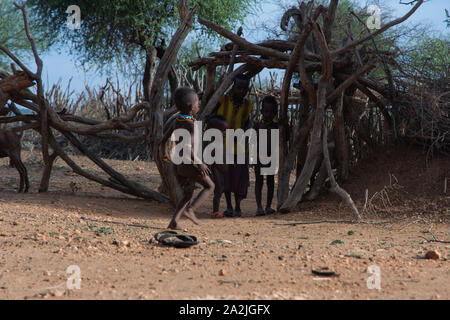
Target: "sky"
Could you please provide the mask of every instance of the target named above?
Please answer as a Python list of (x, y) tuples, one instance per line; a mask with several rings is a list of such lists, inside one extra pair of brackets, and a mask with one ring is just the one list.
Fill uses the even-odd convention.
[[(59, 53), (55, 50), (51, 50), (42, 57), (44, 65), (43, 75), (44, 85), (53, 86), (51, 85), (60, 81), (64, 89), (71, 78), (71, 89), (76, 93), (83, 91), (85, 86), (96, 87), (104, 85), (107, 76), (102, 76), (94, 71), (85, 72), (83, 69), (76, 66), (75, 56), (71, 56), (67, 50)], [(283, 0), (281, 1), (269, 0), (259, 7), (256, 14), (247, 17), (244, 26), (244, 38), (252, 42), (265, 39), (267, 35), (261, 25), (278, 25), (282, 11), (279, 6), (289, 7), (298, 3), (294, 0)], [(450, 12), (450, 4), (448, 0), (431, 0), (424, 3), (405, 23), (425, 23), (429, 25), (429, 31), (434, 30), (442, 33), (448, 36), (450, 30), (443, 21), (445, 17), (444, 9), (447, 8)], [(389, 6), (393, 17), (399, 17), (405, 14), (412, 6), (399, 4), (400, 0), (387, 0), (380, 2)], [(373, 4), (381, 1), (371, 1), (359, 0), (361, 6), (365, 7), (366, 3)], [(261, 74), (263, 79), (269, 75), (267, 70)], [(122, 82), (125, 86), (126, 78)], [(382, 20), (382, 24), (387, 23)]]

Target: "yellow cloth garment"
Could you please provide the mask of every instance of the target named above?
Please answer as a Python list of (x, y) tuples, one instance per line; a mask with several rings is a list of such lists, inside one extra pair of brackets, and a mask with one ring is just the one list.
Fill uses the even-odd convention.
[[(224, 116), (228, 124), (228, 129), (232, 129), (236, 130), (239, 129), (243, 129), (243, 127), (248, 120), (251, 112), (254, 106), (249, 100), (245, 99), (240, 107), (236, 107), (233, 102), (231, 95), (225, 95), (220, 98), (219, 102), (219, 106), (217, 114)], [(234, 147), (234, 154), (236, 154), (238, 147), (241, 151), (245, 151), (245, 146), (244, 141), (239, 141)], [(224, 143), (226, 144), (226, 139), (224, 139)]]
[(249, 118), (249, 116), (253, 108), (253, 104), (248, 100), (244, 98), (243, 104), (239, 108), (234, 105), (232, 99), (229, 95), (225, 95), (220, 98), (219, 103), (220, 105), (218, 109), (217, 114), (225, 117), (228, 124), (228, 129), (237, 129), (242, 128)]

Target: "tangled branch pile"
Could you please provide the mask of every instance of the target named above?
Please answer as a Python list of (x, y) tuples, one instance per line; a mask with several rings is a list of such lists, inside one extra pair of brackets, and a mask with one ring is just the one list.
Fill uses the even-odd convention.
[[(350, 196), (337, 184), (348, 179), (350, 163), (358, 160), (363, 146), (372, 146), (380, 142), (385, 143), (395, 131), (399, 103), (406, 98), (394, 81), (391, 69), (385, 61), (391, 60), (390, 52), (381, 53), (376, 44), (376, 37), (392, 27), (408, 19), (424, 1), (419, 0), (407, 14), (386, 24), (377, 30), (369, 30), (359, 39), (354, 39), (350, 23), (344, 39), (336, 39), (334, 28), (339, 0), (331, 0), (328, 7), (305, 1), (285, 12), (281, 22), (281, 29), (286, 30), (292, 18), (298, 34), (293, 41), (276, 39), (254, 44), (241, 37), (241, 30), (236, 34), (204, 19), (199, 19), (200, 23), (233, 42), (222, 47), (220, 51), (210, 53), (210, 57), (201, 57), (190, 64), (195, 70), (206, 65), (207, 83), (202, 103), (201, 118), (212, 112), (220, 97), (230, 85), (235, 74), (246, 72), (251, 77), (265, 68), (285, 69), (284, 77), (280, 93), (280, 170), (278, 176), (278, 205), (281, 212), (291, 210), (304, 198), (311, 200), (316, 198), (328, 179), (332, 190), (342, 196), (351, 208), (355, 218), (359, 220), (359, 213)], [(292, 79), (294, 74), (298, 74), (299, 82), (293, 85), (300, 90), (299, 102), (292, 104)], [(381, 80), (369, 75), (370, 71), (378, 67), (385, 74)], [(292, 170), (297, 166), (297, 179), (291, 189), (289, 181)], [(216, 84), (216, 67), (221, 65), (223, 70), (229, 65)], [(232, 66), (236, 63), (244, 63), (234, 71)], [(364, 44), (369, 41), (374, 44), (369, 48)], [(337, 171), (336, 181), (333, 169)], [(328, 140), (328, 130), (332, 133)]]

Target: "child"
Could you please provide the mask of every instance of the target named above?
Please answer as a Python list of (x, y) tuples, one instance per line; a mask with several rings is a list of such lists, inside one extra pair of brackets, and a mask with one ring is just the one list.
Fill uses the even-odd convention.
[[(212, 218), (222, 218), (225, 216), (219, 212), (221, 196), (224, 191), (225, 174), (227, 173), (227, 166), (225, 163), (225, 152), (224, 154), (223, 164), (213, 163), (210, 167), (212, 173), (213, 181), (215, 185), (213, 203), (213, 209)], [(217, 129), (221, 131), (224, 137), (228, 126), (227, 122), (224, 116), (218, 115), (211, 115), (207, 120), (207, 129)]]
[[(183, 192), (183, 196), (177, 205), (173, 217), (168, 226), (169, 229), (181, 229), (179, 222), (180, 215), (183, 215), (195, 223), (199, 223), (195, 214), (195, 210), (208, 196), (214, 190), (214, 184), (210, 177), (210, 169), (198, 159), (194, 151), (194, 145), (201, 142), (195, 141), (194, 132), (194, 117), (199, 110), (199, 100), (195, 91), (186, 87), (179, 87), (174, 93), (174, 99), (176, 106), (180, 113), (176, 117), (174, 122), (165, 134), (161, 141), (163, 148), (163, 161), (169, 161), (169, 156), (167, 152), (167, 141), (175, 129), (185, 129), (189, 131), (191, 140), (188, 142), (189, 154), (184, 154), (183, 157), (188, 157), (191, 161), (190, 165), (183, 163), (176, 166), (176, 177), (182, 188)], [(191, 203), (195, 186), (195, 181), (204, 187), (193, 202)], [(197, 160), (200, 164), (194, 164), (194, 160)]]
[(261, 174), (261, 168), (270, 166), (270, 164), (264, 165), (260, 163), (259, 158), (260, 147), (259, 143), (260, 142), (258, 129), (267, 129), (267, 151), (269, 156), (271, 152), (271, 130), (278, 129), (278, 124), (274, 120), (278, 112), (278, 104), (275, 97), (271, 96), (265, 96), (262, 102), (261, 112), (262, 116), (262, 121), (258, 122), (254, 127), (257, 132), (258, 138), (258, 160), (255, 166), (255, 176), (256, 180), (255, 185), (255, 195), (258, 209), (256, 215), (259, 216), (275, 213), (275, 210), (271, 208), (272, 201), (274, 193), (274, 175), (267, 175), (267, 201), (265, 210), (263, 210), (262, 201), (262, 191), (264, 180), (264, 175)]

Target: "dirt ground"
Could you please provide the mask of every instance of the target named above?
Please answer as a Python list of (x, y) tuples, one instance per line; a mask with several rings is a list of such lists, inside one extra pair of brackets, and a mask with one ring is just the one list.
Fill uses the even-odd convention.
[[(212, 201), (207, 202), (197, 211), (202, 225), (196, 226), (186, 220), (182, 220), (187, 233), (197, 236), (200, 244), (187, 249), (176, 249), (153, 242), (153, 234), (167, 226), (173, 211), (170, 205), (136, 199), (101, 186), (76, 175), (59, 159), (56, 164), (48, 194), (37, 193), (42, 170), (37, 154), (23, 153), (32, 185), (30, 194), (17, 194), (18, 172), (8, 167), (7, 159), (0, 159), (0, 299), (450, 299), (450, 195), (444, 193), (445, 176), (450, 180), (450, 162), (448, 158), (436, 157), (426, 169), (425, 152), (407, 147), (398, 147), (383, 152), (351, 170), (351, 183), (344, 185), (353, 197), (359, 209), (363, 212), (366, 188), (368, 195), (364, 221), (389, 222), (372, 224), (325, 223), (289, 226), (277, 225), (281, 223), (327, 219), (351, 219), (348, 208), (339, 198), (326, 192), (318, 201), (301, 203), (296, 212), (255, 218), (254, 185), (252, 181), (247, 199), (243, 203), (244, 217), (215, 220), (210, 218)], [(161, 180), (153, 163), (107, 160), (113, 167), (134, 180), (156, 189)], [(67, 290), (67, 279), (72, 284), (67, 268), (78, 265), (81, 279), (80, 289)], [(84, 157), (74, 157), (77, 163), (91, 172), (98, 170)], [(339, 275), (332, 277), (317, 275), (311, 272), (325, 267)], [(440, 252), (440, 260), (430, 260), (422, 258), (429, 249)], [(376, 278), (380, 280), (380, 289), (369, 289), (367, 283), (374, 285)], [(373, 265), (379, 267), (379, 274), (368, 273)], [(445, 242), (428, 241), (434, 236)]]

